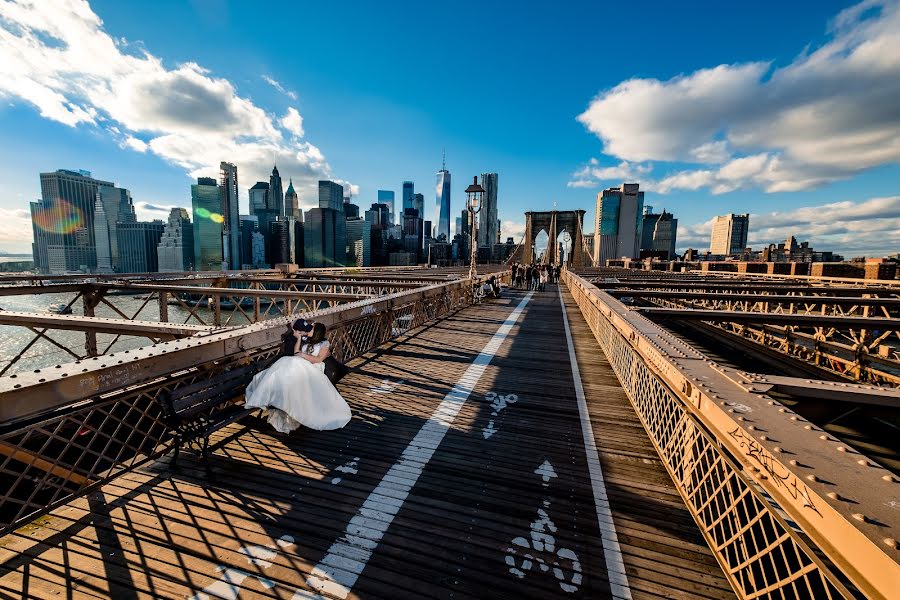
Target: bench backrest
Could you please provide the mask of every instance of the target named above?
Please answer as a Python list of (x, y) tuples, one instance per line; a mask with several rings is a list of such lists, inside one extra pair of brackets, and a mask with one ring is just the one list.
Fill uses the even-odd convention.
[(213, 409), (217, 406), (237, 399), (242, 396), (245, 388), (256, 374), (270, 365), (274, 359), (259, 361), (216, 374), (211, 379), (204, 379), (171, 390), (158, 396), (166, 419), (178, 421), (189, 419), (199, 413)]

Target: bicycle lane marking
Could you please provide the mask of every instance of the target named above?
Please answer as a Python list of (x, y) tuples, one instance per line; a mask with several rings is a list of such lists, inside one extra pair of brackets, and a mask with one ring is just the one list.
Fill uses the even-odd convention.
[(591, 481), (602, 545), (612, 593), (614, 598), (628, 600), (632, 598), (623, 559), (612, 516), (597, 447), (589, 415), (564, 299), (560, 288), (558, 288), (563, 320), (580, 419), (586, 455)]
[(403, 452), (400, 459), (391, 467), (349, 523), (343, 536), (334, 543), (307, 578), (306, 582), (315, 591), (297, 590), (293, 599), (323, 598), (320, 593), (343, 599), (347, 597), (421, 474), (501, 345), (519, 319), (534, 293), (529, 291), (494, 334)]

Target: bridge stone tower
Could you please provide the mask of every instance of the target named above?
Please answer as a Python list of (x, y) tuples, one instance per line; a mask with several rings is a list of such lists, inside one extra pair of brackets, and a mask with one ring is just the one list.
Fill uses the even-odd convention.
[(545, 263), (554, 263), (559, 262), (557, 237), (565, 230), (569, 232), (572, 239), (572, 246), (567, 265), (573, 268), (582, 268), (586, 263), (583, 236), (583, 219), (586, 211), (580, 209), (571, 211), (526, 212), (526, 225), (525, 238), (522, 245), (523, 249), (523, 263), (531, 263), (537, 259), (534, 252), (534, 244), (537, 236), (543, 229), (549, 237)]

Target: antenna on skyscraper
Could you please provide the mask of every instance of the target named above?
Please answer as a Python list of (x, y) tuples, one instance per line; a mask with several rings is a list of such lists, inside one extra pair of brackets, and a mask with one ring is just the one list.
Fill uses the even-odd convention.
[(446, 170), (446, 153), (445, 148), (442, 148), (442, 170)]

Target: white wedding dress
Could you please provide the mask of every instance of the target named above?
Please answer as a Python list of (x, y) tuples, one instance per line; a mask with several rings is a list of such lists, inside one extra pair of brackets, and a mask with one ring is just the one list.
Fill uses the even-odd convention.
[[(311, 363), (298, 355), (281, 357), (269, 368), (255, 375), (245, 392), (245, 406), (267, 409), (269, 423), (279, 432), (288, 433), (301, 425), (318, 430), (340, 429), (351, 420), (350, 407), (324, 373), (324, 363)], [(311, 354), (318, 356), (321, 350), (330, 347), (327, 340), (315, 345)]]

